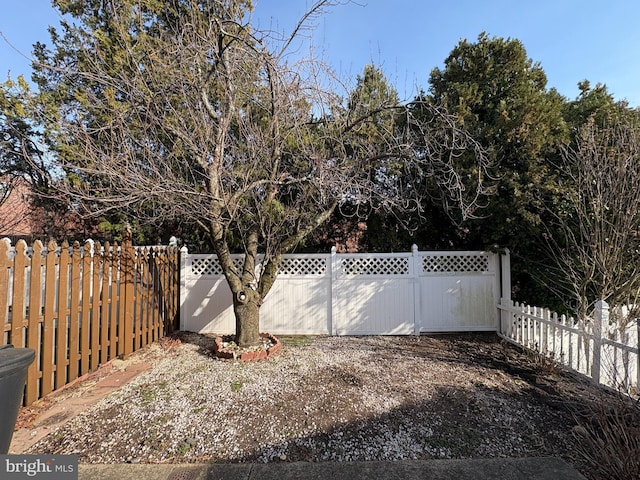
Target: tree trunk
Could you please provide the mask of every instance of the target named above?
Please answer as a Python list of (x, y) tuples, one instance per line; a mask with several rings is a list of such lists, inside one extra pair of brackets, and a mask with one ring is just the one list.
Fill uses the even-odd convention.
[(247, 292), (243, 291), (234, 296), (234, 310), (236, 322), (236, 342), (240, 347), (244, 347), (256, 345), (260, 343), (259, 317), (259, 297), (255, 291), (248, 289)]

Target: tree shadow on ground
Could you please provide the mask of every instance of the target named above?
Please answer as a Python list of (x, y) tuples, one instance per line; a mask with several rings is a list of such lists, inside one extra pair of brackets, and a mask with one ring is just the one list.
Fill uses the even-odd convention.
[[(573, 433), (577, 416), (587, 406), (596, 404), (609, 394), (589, 383), (586, 378), (568, 371), (539, 356), (504, 341), (491, 332), (413, 337), (351, 337), (349, 342), (328, 338), (333, 354), (348, 357), (349, 350), (357, 349), (363, 353), (360, 361), (372, 367), (354, 368), (348, 364), (331, 365), (317, 370), (308, 381), (309, 389), (322, 385), (331, 385), (334, 390), (327, 393), (320, 406), (311, 405), (320, 395), (311, 391), (309, 404), (283, 394), (270, 406), (258, 412), (276, 429), (281, 429), (280, 441), (261, 443), (259, 432), (239, 437), (241, 455), (210, 458), (214, 462), (356, 461), (414, 459), (561, 456), (589, 478), (591, 473), (576, 451), (576, 439)], [(398, 356), (416, 360), (416, 369), (425, 362), (442, 364), (443, 369), (468, 371), (469, 378), (460, 384), (448, 383), (425, 385), (429, 395), (414, 395), (415, 383), (407, 380), (405, 389), (399, 381), (396, 391), (388, 392), (389, 402), (374, 413), (364, 413), (354, 399), (365, 385), (370, 388), (376, 364), (393, 362)], [(181, 342), (197, 345), (199, 354), (213, 359), (213, 336), (179, 331), (176, 336)], [(314, 407), (339, 413), (340, 420), (315, 425)], [(301, 345), (324, 345), (324, 337), (303, 337), (302, 341), (285, 339), (284, 346), (293, 350)], [(385, 391), (382, 377), (380, 390)], [(291, 424), (297, 427), (289, 432)]]
[[(357, 461), (409, 459), (561, 456), (583, 472), (587, 469), (581, 460), (574, 454), (576, 443), (573, 433), (577, 408), (588, 402), (595, 402), (601, 392), (580, 377), (548, 363), (534, 355), (501, 340), (495, 334), (476, 333), (414, 337), (357, 337), (357, 348), (368, 352), (367, 362), (391, 362), (396, 355), (465, 367), (474, 380), (468, 385), (428, 386), (432, 391), (427, 399), (408, 401), (375, 415), (362, 415), (349, 402), (350, 392), (355, 392), (369, 380), (359, 375), (358, 371), (345, 367), (332, 367), (316, 373), (313, 382), (320, 384), (324, 382), (342, 386), (340, 391), (335, 393), (336, 401), (322, 407), (345, 412), (345, 421), (334, 424), (309, 426), (313, 433), (306, 435), (287, 435), (286, 424), (306, 425), (314, 421), (295, 401), (288, 405), (287, 398), (279, 399), (278, 407), (261, 413), (269, 417), (275, 427), (283, 426), (282, 442), (262, 445), (258, 434), (254, 437), (255, 447), (242, 456), (214, 459), (224, 462), (339, 461)], [(353, 342), (333, 344), (333, 353), (340, 355), (340, 348), (353, 349)], [(190, 337), (195, 344), (205, 343), (203, 355), (208, 355), (205, 341)], [(411, 397), (410, 391), (397, 393)]]

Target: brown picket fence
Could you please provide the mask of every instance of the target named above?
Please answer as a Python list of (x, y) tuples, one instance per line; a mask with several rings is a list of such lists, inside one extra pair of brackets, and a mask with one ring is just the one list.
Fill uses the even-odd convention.
[(65, 241), (59, 248), (53, 240), (45, 247), (38, 239), (30, 248), (22, 239), (13, 248), (7, 238), (0, 242), (0, 324), (3, 328), (3, 344), (35, 349), (36, 356), (28, 371), (24, 400), (25, 406), (116, 358), (125, 358), (135, 351), (178, 329), (180, 265), (180, 250), (176, 247), (134, 247), (127, 238), (120, 244), (86, 242), (83, 247), (77, 242), (71, 246)]

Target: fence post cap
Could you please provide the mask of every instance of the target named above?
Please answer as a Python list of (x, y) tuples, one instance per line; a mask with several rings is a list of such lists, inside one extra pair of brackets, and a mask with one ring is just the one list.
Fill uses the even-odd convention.
[(411, 248), (412, 252), (413, 253), (417, 253), (418, 251), (418, 246), (415, 244), (413, 244)]

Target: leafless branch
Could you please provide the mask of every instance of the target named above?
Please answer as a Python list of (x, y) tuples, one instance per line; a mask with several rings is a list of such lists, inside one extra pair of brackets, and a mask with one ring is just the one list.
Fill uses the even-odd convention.
[(600, 299), (619, 304), (635, 304), (640, 290), (640, 191), (637, 180), (640, 176), (640, 132), (635, 124), (625, 120), (613, 120), (609, 125), (598, 127), (594, 121), (588, 122), (581, 131), (574, 147), (564, 148), (562, 170), (567, 180), (562, 204), (549, 209), (553, 219), (549, 227), (548, 242), (558, 266), (557, 274), (565, 277), (560, 283), (565, 286), (574, 302), (584, 314), (590, 310), (594, 302)]
[[(253, 272), (257, 251), (264, 253), (267, 267), (275, 272), (281, 254), (293, 248), (338, 209), (348, 204), (356, 210), (420, 211), (421, 199), (438, 189), (447, 208), (457, 207), (465, 218), (472, 214), (485, 190), (483, 180), (489, 165), (489, 156), (444, 109), (427, 103), (391, 106), (357, 106), (361, 114), (355, 125), (349, 110), (333, 87), (338, 83), (330, 70), (311, 56), (289, 65), (282, 56), (307, 20), (335, 2), (318, 1), (298, 23), (291, 36), (280, 41), (230, 18), (214, 19), (196, 9), (173, 28), (144, 41), (132, 41), (128, 22), (114, 22), (114, 38), (121, 42), (118, 68), (113, 68), (113, 58), (96, 43), (84, 53), (80, 84), (75, 87), (78, 100), (70, 103), (57, 124), (63, 167), (69, 174), (65, 192), (97, 211), (123, 208), (149, 220), (176, 218), (206, 226), (234, 295), (253, 285), (245, 272)], [(358, 130), (361, 124), (386, 110), (393, 110), (395, 120), (384, 125), (374, 141)], [(247, 258), (241, 273), (231, 263), (229, 235), (241, 241)], [(467, 181), (456, 172), (461, 157), (476, 165), (477, 178)], [(264, 297), (273, 278), (263, 276), (256, 291)]]

